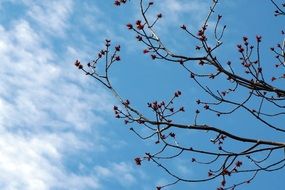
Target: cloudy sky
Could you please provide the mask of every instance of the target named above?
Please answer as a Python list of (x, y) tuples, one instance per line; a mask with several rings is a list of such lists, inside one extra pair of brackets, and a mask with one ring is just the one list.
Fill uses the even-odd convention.
[[(196, 87), (188, 86), (185, 90), (186, 74), (170, 64), (154, 63), (149, 58), (142, 55), (143, 46), (137, 44), (133, 34), (126, 30), (125, 24), (139, 18), (138, 9), (134, 0), (124, 7), (115, 8), (112, 0), (0, 0), (0, 7), (0, 119), (0, 189), (15, 190), (82, 190), (135, 189), (148, 190), (167, 182), (168, 177), (153, 164), (137, 167), (132, 159), (152, 149), (153, 144), (143, 142), (129, 132), (120, 121), (116, 121), (113, 116), (112, 108), (117, 102), (101, 85), (78, 71), (73, 64), (76, 59), (86, 62), (95, 58), (98, 50), (103, 47), (105, 39), (111, 39), (114, 43), (122, 46), (121, 65), (114, 68), (112, 80), (119, 92), (141, 108), (150, 100), (165, 97), (181, 87), (195, 98), (199, 95)], [(265, 41), (278, 40), (276, 33), (280, 28), (279, 20), (273, 21), (272, 13), (274, 9), (269, 2), (256, 0), (252, 1), (240, 0), (239, 2), (229, 1), (219, 7), (219, 11), (223, 13), (229, 29), (227, 48), (235, 48), (235, 44), (245, 34), (253, 37), (259, 33), (269, 36)], [(156, 12), (162, 11), (165, 18), (156, 29), (174, 50), (187, 47), (182, 38), (173, 39), (173, 31), (178, 36), (182, 34), (178, 27), (185, 22), (195, 27), (200, 25), (207, 12), (208, 0), (166, 0), (156, 6)], [(188, 168), (185, 159), (175, 164), (179, 172), (193, 176), (197, 171)], [(181, 188), (190, 187), (196, 188), (200, 185), (182, 184)], [(271, 182), (279, 187), (278, 178)], [(249, 189), (259, 186), (256, 182)], [(259, 22), (263, 17), (263, 25)], [(228, 51), (229, 56), (234, 54)], [(269, 26), (270, 30), (264, 30)]]

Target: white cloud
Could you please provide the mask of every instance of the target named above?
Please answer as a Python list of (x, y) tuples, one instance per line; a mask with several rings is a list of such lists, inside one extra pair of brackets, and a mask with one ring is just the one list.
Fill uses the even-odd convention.
[[(195, 35), (203, 25), (208, 14), (211, 2), (207, 1), (197, 0), (165, 0), (162, 2), (154, 2), (154, 5), (147, 10), (146, 16), (149, 22), (149, 23), (153, 23), (157, 18), (157, 14), (162, 13), (162, 18), (158, 20), (152, 29), (155, 33), (160, 39), (167, 49), (174, 53), (179, 54), (183, 52), (187, 54), (188, 52), (189, 44), (196, 43), (193, 38), (180, 28), (184, 23), (190, 31)], [(208, 22), (208, 31), (213, 30), (214, 22), (210, 19)], [(143, 20), (141, 13), (137, 5), (136, 18)], [(175, 33), (176, 35), (172, 35)]]
[[(150, 20), (154, 20), (156, 17), (157, 13), (162, 13), (163, 17), (157, 24), (156, 27), (160, 32), (164, 30), (168, 30), (168, 27), (174, 27), (178, 28), (183, 24), (191, 24), (191, 27), (195, 27), (196, 28), (201, 26), (208, 13), (210, 5), (208, 1), (192, 0), (194, 1), (182, 0), (179, 1), (175, 0), (166, 0), (162, 3), (155, 3), (155, 5), (151, 8), (147, 14), (147, 16)], [(141, 11), (137, 11), (138, 14), (137, 17), (141, 17), (140, 12)]]
[(139, 174), (138, 173), (135, 169), (134, 169), (132, 164), (127, 163), (123, 162), (119, 162), (121, 163), (112, 163), (108, 165), (110, 166), (105, 167), (101, 166), (97, 166), (94, 168), (95, 172), (95, 176), (99, 177), (98, 178), (110, 181), (114, 181), (114, 180), (118, 182), (123, 186), (127, 187), (132, 185), (136, 183), (137, 182), (136, 177), (139, 178), (143, 177), (141, 176), (134, 176)]
[(67, 20), (69, 17), (73, 7), (73, 1), (71, 0), (65, 0), (59, 1), (55, 0), (43, 1), (23, 0), (25, 4), (29, 7), (28, 15), (33, 19), (34, 19), (39, 26), (39, 27), (43, 28), (50, 33), (56, 35), (62, 35), (64, 34), (64, 30), (68, 27)]
[[(71, 189), (82, 189), (86, 187), (97, 189), (100, 186), (95, 176), (78, 176), (70, 173), (65, 170), (61, 162), (62, 155), (61, 151), (67, 147), (66, 143), (74, 141), (75, 145), (77, 140), (75, 136), (68, 134), (63, 134), (60, 136), (53, 134), (44, 134), (29, 136), (26, 137), (18, 134), (12, 134), (8, 132), (1, 133), (0, 144), (1, 155), (0, 156), (0, 185), (1, 189), (6, 189), (41, 190), (54, 188)], [(69, 142), (65, 141), (69, 139)], [(71, 146), (73, 143), (70, 143)]]
[[(112, 100), (99, 88), (94, 89), (94, 83), (91, 88), (90, 82), (75, 69), (71, 61), (74, 57), (65, 58), (70, 52), (58, 53), (49, 41), (49, 37), (45, 33), (60, 35), (63, 40), (65, 36), (65, 31), (68, 27), (68, 19), (72, 9), (72, 1), (36, 1), (25, 0), (24, 2), (27, 7), (28, 14), (31, 18), (24, 17), (9, 24), (9, 26), (0, 25), (0, 55), (1, 59), (0, 82), (0, 189), (42, 190), (49, 189), (97, 189), (101, 187), (97, 177), (90, 174), (76, 174), (66, 168), (65, 158), (72, 154), (91, 149), (104, 149), (98, 126), (106, 122), (99, 114), (107, 114)], [(97, 128), (98, 132), (92, 136), (92, 141), (88, 138), (79, 137)]]
[[(77, 30), (70, 30), (71, 22), (70, 17), (74, 12), (74, 2), (70, 0), (56, 1), (41, 1), (23, 0), (12, 2), (25, 8), (23, 17), (5, 24), (0, 23), (0, 55), (1, 59), (0, 82), (0, 189), (15, 190), (41, 190), (52, 189), (69, 190), (102, 189), (106, 187), (102, 182), (118, 184), (126, 189), (134, 187), (141, 178), (150, 181), (143, 172), (135, 169), (132, 163), (120, 162), (112, 162), (105, 167), (101, 165), (94, 166), (99, 156), (94, 157), (93, 153), (104, 153), (117, 150), (129, 144), (125, 141), (116, 139), (116, 131), (107, 131), (104, 125), (106, 122), (103, 116), (110, 113), (114, 100), (102, 90), (96, 83), (80, 73), (73, 65), (75, 59), (87, 60), (91, 53), (94, 54), (94, 45)], [(89, 24), (95, 21), (100, 26), (99, 31), (103, 31), (104, 25), (95, 17), (98, 13), (100, 18), (105, 14), (99, 11), (92, 13), (90, 8), (89, 13), (91, 17), (82, 17), (85, 26), (90, 25), (89, 32), (96, 30)], [(121, 40), (111, 29), (107, 34)], [(75, 36), (79, 38), (68, 41), (68, 38)], [(60, 47), (64, 43), (65, 48)]]
[[(83, 129), (87, 128), (91, 118), (93, 122), (103, 123), (102, 119), (94, 117), (92, 113), (84, 110), (96, 110), (105, 111), (108, 105), (101, 100), (107, 100), (103, 94), (93, 94), (81, 88), (79, 83), (65, 73), (73, 70), (63, 68), (56, 64), (55, 55), (43, 46), (42, 42), (37, 34), (26, 21), (20, 21), (15, 24), (13, 29), (9, 31), (1, 30), (0, 44), (3, 44), (0, 50), (0, 54), (4, 61), (1, 66), (6, 69), (1, 70), (2, 80), (2, 90), (0, 93), (2, 97), (6, 97), (7, 101), (2, 100), (1, 104), (8, 110), (1, 109), (1, 112), (5, 115), (10, 112), (9, 117), (3, 118), (0, 122), (13, 125), (26, 125), (38, 126), (44, 123), (47, 127), (51, 121), (53, 125), (55, 121), (69, 125), (73, 125), (78, 129)], [(53, 120), (50, 119), (50, 113), (56, 114)], [(93, 105), (88, 102), (91, 100), (95, 103)], [(68, 67), (72, 67), (72, 63), (69, 63)], [(93, 107), (96, 103), (98, 108)], [(10, 117), (18, 119), (11, 120)], [(61, 91), (56, 90), (61, 88)], [(76, 73), (74, 69), (74, 76)]]
[(189, 20), (201, 21), (207, 12), (208, 11), (209, 3), (204, 1), (188, 1), (166, 0), (165, 3), (158, 4), (160, 5), (159, 9), (164, 12), (167, 19), (171, 19), (173, 21), (177, 22), (183, 20), (182, 17), (183, 14), (187, 14), (192, 15), (186, 19), (190, 19)]

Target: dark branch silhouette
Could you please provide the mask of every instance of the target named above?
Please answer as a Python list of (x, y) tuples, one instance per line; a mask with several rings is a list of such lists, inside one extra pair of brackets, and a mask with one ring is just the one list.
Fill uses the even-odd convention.
[[(199, 121), (200, 114), (204, 111), (214, 112), (218, 116), (228, 117), (239, 110), (253, 117), (259, 124), (253, 127), (257, 130), (262, 127), (266, 127), (274, 133), (285, 135), (285, 128), (284, 123), (271, 122), (285, 117), (285, 89), (281, 86), (277, 86), (276, 82), (285, 78), (285, 74), (279, 75), (285, 68), (285, 46), (284, 31), (281, 31), (281, 42), (270, 48), (273, 56), (272, 62), (276, 68), (276, 75), (269, 79), (265, 76), (261, 58), (262, 38), (258, 34), (252, 43), (248, 37), (244, 36), (240, 43), (236, 47), (239, 54), (239, 63), (234, 63), (230, 60), (223, 62), (216, 52), (223, 44), (223, 36), (227, 26), (222, 24), (222, 16), (216, 14), (215, 10), (219, 0), (213, 0), (203, 24), (196, 32), (184, 25), (179, 28), (194, 40), (193, 45), (199, 54), (191, 56), (176, 53), (166, 46), (155, 30), (155, 26), (163, 16), (160, 12), (154, 19), (148, 14), (150, 9), (155, 6), (153, 1), (140, 0), (136, 2), (140, 8), (142, 19), (126, 25), (128, 29), (135, 33), (137, 40), (145, 45), (144, 54), (149, 54), (153, 60), (160, 60), (173, 63), (190, 74), (190, 79), (198, 85), (209, 98), (205, 100), (198, 99), (196, 103), (203, 109), (197, 109), (193, 116), (193, 120), (188, 123), (180, 123), (175, 120), (175, 116), (185, 111), (185, 107), (177, 106), (175, 102), (183, 94), (179, 91), (175, 92), (170, 100), (158, 101), (147, 103), (148, 110), (154, 116), (148, 117), (127, 100), (120, 96), (110, 81), (109, 74), (113, 63), (120, 61), (120, 46), (111, 47), (111, 40), (105, 40), (105, 48), (99, 51), (97, 58), (87, 64), (86, 68), (77, 60), (74, 64), (86, 74), (94, 78), (111, 91), (121, 104), (120, 106), (114, 106), (115, 117), (123, 120), (128, 125), (137, 124), (144, 127), (148, 130), (148, 134), (141, 134), (139, 129), (134, 125), (129, 129), (142, 140), (154, 141), (156, 146), (160, 147), (159, 151), (146, 154), (135, 159), (136, 164), (140, 165), (146, 161), (152, 161), (173, 178), (173, 182), (156, 187), (158, 190), (182, 182), (205, 182), (216, 179), (220, 179), (218, 190), (234, 189), (241, 185), (249, 183), (261, 172), (270, 172), (284, 168), (285, 164), (285, 141), (279, 142), (260, 138), (241, 136), (229, 127), (226, 131), (223, 126), (216, 126)], [(190, 178), (186, 176), (181, 176), (169, 167), (168, 162), (183, 155), (191, 155), (193, 164), (200, 165), (206, 175), (196, 178)], [(194, 142), (184, 143), (188, 140), (181, 141), (178, 135), (183, 131), (195, 131), (205, 136), (203, 145)], [(274, 16), (285, 16), (284, 8), (285, 3), (279, 4), (273, 0), (270, 0), (275, 11)], [(223, 90), (208, 84), (223, 79)], [(227, 183), (228, 179), (242, 174), (243, 180)], [(210, 20), (215, 20), (214, 30), (208, 30), (208, 24)], [(203, 66), (203, 70), (194, 70), (193, 62)], [(125, 4), (127, 0), (116, 0), (115, 5), (119, 6)], [(244, 72), (231, 65), (240, 64)], [(188, 133), (190, 139), (194, 137), (197, 133)], [(104, 68), (99, 71), (97, 67)]]

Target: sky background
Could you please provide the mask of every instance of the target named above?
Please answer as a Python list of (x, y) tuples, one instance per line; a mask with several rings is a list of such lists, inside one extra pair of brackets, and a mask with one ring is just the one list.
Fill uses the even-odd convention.
[[(75, 68), (73, 64), (76, 59), (87, 62), (96, 57), (97, 51), (103, 48), (105, 39), (111, 39), (113, 44), (120, 44), (122, 48), (121, 55), (122, 61), (117, 63), (112, 71), (112, 80), (115, 87), (124, 98), (128, 99), (147, 114), (146, 103), (152, 100), (169, 98), (177, 90), (182, 90), (188, 113), (178, 120), (192, 123), (193, 113), (196, 109), (195, 100), (203, 94), (189, 79), (187, 73), (171, 63), (154, 62), (142, 53), (144, 47), (136, 42), (134, 34), (126, 29), (125, 24), (132, 22), (139, 18), (138, 7), (135, 0), (123, 7), (115, 7), (112, 0), (0, 0), (0, 7), (0, 162), (0, 189), (15, 190), (63, 190), (67, 189), (82, 190), (96, 189), (100, 190), (127, 189), (149, 190), (160, 184), (166, 183), (170, 178), (153, 164), (144, 164), (140, 168), (133, 163), (133, 158), (155, 149), (153, 142), (142, 142), (124, 126), (122, 121), (115, 121), (112, 110), (113, 105), (118, 103), (103, 87), (91, 78), (84, 75)], [(270, 72), (274, 67), (269, 48), (280, 41), (280, 32), (285, 23), (283, 18), (274, 18), (273, 13), (274, 9), (269, 0), (245, 0), (233, 1), (222, 1), (217, 10), (223, 17), (223, 23), (228, 24), (224, 40), (225, 44), (219, 54), (225, 59), (238, 60), (236, 46), (245, 35), (254, 40), (257, 34), (263, 36), (264, 52), (263, 61), (267, 63), (266, 68)], [(162, 11), (163, 19), (156, 29), (163, 40), (176, 51), (188, 53), (192, 43), (185, 41), (186, 36), (179, 28), (181, 24), (186, 24), (192, 28), (198, 29), (207, 13), (210, 0), (158, 0), (154, 13)], [(285, 176), (284, 170), (271, 174), (261, 174), (252, 184), (242, 187), (242, 189), (283, 189)], [(218, 125), (229, 125), (239, 127), (237, 124), (242, 113), (238, 113), (231, 118), (218, 119), (210, 114), (203, 117), (205, 121)], [(188, 166), (190, 160), (182, 159), (170, 165), (183, 175), (194, 176), (200, 172)], [(219, 182), (206, 184), (180, 184), (171, 189), (215, 189)], [(253, 126), (254, 122), (245, 118), (243, 122)], [(257, 131), (246, 131), (247, 134), (255, 134)], [(269, 134), (261, 129), (260, 135)], [(276, 136), (266, 135), (270, 139)]]

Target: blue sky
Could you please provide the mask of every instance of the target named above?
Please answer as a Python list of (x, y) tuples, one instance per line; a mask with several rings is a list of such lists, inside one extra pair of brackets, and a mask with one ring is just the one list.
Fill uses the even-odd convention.
[[(177, 118), (181, 121), (188, 122), (197, 106), (193, 103), (198, 97), (203, 96), (199, 88), (189, 81), (188, 74), (173, 64), (153, 61), (142, 53), (144, 47), (136, 42), (134, 34), (126, 29), (125, 24), (136, 20), (139, 16), (135, 0), (123, 7), (115, 8), (112, 0), (60, 0), (45, 0), (41, 1), (29, 0), (0, 0), (0, 55), (1, 59), (0, 80), (0, 189), (43, 190), (49, 189), (56, 190), (72, 189), (77, 190), (96, 189), (100, 190), (119, 189), (132, 189), (147, 190), (154, 189), (156, 185), (168, 182), (169, 177), (153, 164), (145, 164), (137, 168), (132, 159), (156, 148), (152, 142), (143, 142), (130, 132), (121, 121), (114, 120), (112, 108), (117, 102), (101, 85), (78, 71), (73, 64), (76, 59), (87, 62), (95, 57), (99, 49), (103, 47), (105, 38), (111, 39), (114, 44), (120, 44), (122, 48), (121, 55), (122, 61), (112, 69), (112, 82), (123, 97), (128, 99), (147, 114), (146, 102), (168, 98), (178, 89), (183, 92), (182, 102), (186, 103), (187, 114)], [(226, 59), (237, 59), (236, 45), (245, 35), (254, 40), (257, 34), (263, 36), (264, 54), (264, 62), (272, 60), (268, 48), (280, 41), (280, 32), (285, 23), (283, 18), (274, 18), (273, 14), (274, 8), (268, 0), (221, 1), (217, 11), (223, 15), (223, 22), (228, 25), (224, 40), (225, 44), (219, 54)], [(163, 40), (175, 50), (188, 53), (191, 43), (186, 41), (183, 32), (178, 28), (182, 24), (187, 24), (192, 27), (198, 27), (206, 16), (209, 4), (209, 0), (165, 0), (157, 3), (155, 12), (161, 12), (165, 15), (156, 29)], [(283, 186), (284, 172), (280, 171), (273, 174), (261, 174), (252, 184), (242, 187), (242, 189), (267, 189), (271, 187), (279, 190)], [(200, 171), (188, 166), (189, 160), (185, 157), (170, 165), (183, 175), (194, 176)], [(243, 113), (238, 113), (231, 118), (218, 119), (210, 114), (204, 116), (205, 121), (218, 125), (236, 125)], [(207, 184), (180, 184), (171, 189), (215, 189), (219, 182)], [(256, 123), (249, 118), (245, 119), (249, 126)], [(271, 72), (274, 65), (269, 65), (265, 67)], [(259, 135), (265, 135), (267, 130), (260, 130)], [(266, 135), (270, 139), (276, 136)], [(247, 133), (256, 134), (255, 130)]]

